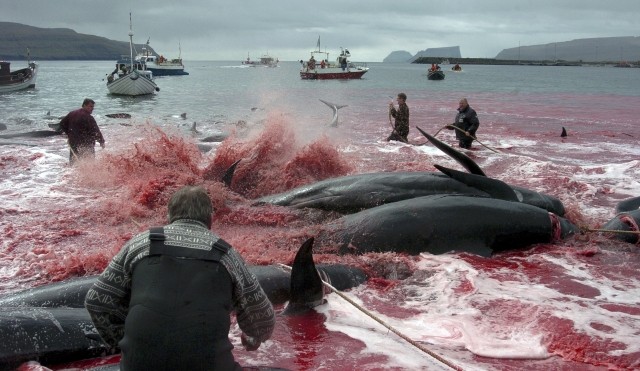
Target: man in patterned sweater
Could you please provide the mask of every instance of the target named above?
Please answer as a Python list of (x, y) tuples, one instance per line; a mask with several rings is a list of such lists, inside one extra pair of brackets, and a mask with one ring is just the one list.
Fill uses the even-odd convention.
[(210, 198), (202, 187), (187, 186), (178, 190), (171, 198), (168, 205), (169, 225), (141, 233), (129, 240), (113, 259), (86, 296), (85, 305), (101, 338), (115, 350), (120, 349), (122, 353), (121, 370), (240, 370), (240, 366), (234, 359), (232, 352), (233, 347), (228, 337), (231, 311), (235, 311), (238, 324), (242, 332), (241, 341), (247, 350), (255, 350), (271, 336), (275, 322), (274, 310), (255, 276), (250, 272), (241, 256), (226, 242), (210, 231), (213, 210)]

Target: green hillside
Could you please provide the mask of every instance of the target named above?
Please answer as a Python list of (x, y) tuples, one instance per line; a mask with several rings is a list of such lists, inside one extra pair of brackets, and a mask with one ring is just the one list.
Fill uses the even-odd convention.
[[(39, 28), (11, 22), (0, 22), (0, 60), (25, 60), (28, 47), (32, 60), (116, 60), (122, 55), (129, 55), (129, 42), (116, 41), (92, 35), (80, 34), (70, 29), (62, 28)], [(137, 49), (141, 50), (142, 45), (135, 44)]]

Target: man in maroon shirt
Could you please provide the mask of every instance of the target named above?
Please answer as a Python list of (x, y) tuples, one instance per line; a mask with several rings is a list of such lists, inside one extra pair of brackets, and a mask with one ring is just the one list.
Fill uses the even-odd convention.
[(95, 103), (92, 99), (87, 98), (83, 100), (82, 108), (72, 111), (63, 118), (60, 123), (60, 131), (64, 132), (68, 137), (68, 142), (70, 149), (70, 165), (81, 158), (95, 156), (95, 141), (99, 142), (101, 147), (105, 149), (105, 141), (97, 124), (92, 115)]

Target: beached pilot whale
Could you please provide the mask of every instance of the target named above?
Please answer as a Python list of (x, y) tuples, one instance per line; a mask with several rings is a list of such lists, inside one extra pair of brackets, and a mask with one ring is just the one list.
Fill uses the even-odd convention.
[(0, 138), (4, 139), (23, 138), (42, 138), (55, 136), (59, 136), (63, 133), (60, 130), (60, 132), (52, 130), (34, 130), (36, 131), (8, 134), (4, 134), (0, 135)]
[[(31, 360), (36, 360), (44, 366), (107, 355), (108, 348), (101, 340), (84, 306), (84, 297), (98, 276), (88, 276), (50, 284), (6, 295), (0, 298), (0, 364), (0, 370), (12, 370), (22, 363)], [(368, 279), (366, 273), (358, 268), (336, 264), (314, 264), (312, 253), (313, 238), (303, 244), (294, 261), (291, 273), (280, 266), (250, 266), (250, 270), (257, 278), (270, 301), (276, 306), (290, 301), (283, 314), (294, 314), (322, 303), (322, 283), (317, 281), (317, 276), (321, 275), (337, 289), (344, 290), (360, 285)]]
[(333, 127), (337, 127), (338, 125), (338, 110), (342, 108), (347, 107), (347, 105), (337, 105), (333, 103), (328, 102), (321, 99), (319, 99), (320, 101), (328, 106), (332, 109), (333, 113), (332, 119), (329, 125), (329, 126)]
[(617, 213), (636, 210), (640, 208), (640, 197), (634, 197), (621, 201), (617, 204), (615, 209)]
[(564, 216), (565, 210), (561, 201), (555, 197), (517, 186), (507, 184), (499, 180), (488, 177), (472, 159), (433, 137), (423, 132), (431, 142), (450, 156), (470, 172), (469, 174), (436, 166), (440, 172), (388, 172), (357, 174), (327, 179), (276, 194), (264, 196), (255, 200), (254, 205), (269, 204), (299, 208), (313, 208), (339, 212), (345, 214), (357, 212), (381, 205), (412, 198), (440, 194), (463, 194), (473, 196), (483, 196), (524, 203), (539, 207), (560, 216)]
[(603, 225), (601, 229), (606, 230), (629, 232), (636, 232), (634, 233), (626, 233), (604, 232), (607, 236), (623, 241), (636, 244), (640, 244), (640, 209), (635, 208), (635, 210), (620, 212), (609, 221)]
[(449, 252), (467, 252), (487, 257), (498, 251), (528, 247), (540, 243), (549, 243), (572, 235), (578, 232), (578, 228), (565, 219), (540, 208), (522, 203), (485, 197), (462, 195), (434, 195), (410, 199), (387, 204), (344, 216), (322, 226), (316, 240), (321, 250), (338, 248), (339, 253), (397, 252), (415, 255), (422, 253), (441, 254)]
[(255, 200), (254, 205), (269, 204), (299, 208), (312, 208), (349, 214), (382, 205), (418, 197), (441, 194), (463, 194), (473, 196), (484, 196), (529, 204), (562, 216), (565, 212), (563, 204), (555, 197), (517, 186), (507, 184), (499, 180), (477, 175), (464, 173), (442, 167), (436, 166), (443, 173), (433, 172), (386, 172), (351, 175), (329, 179), (298, 187), (282, 193), (265, 196)]

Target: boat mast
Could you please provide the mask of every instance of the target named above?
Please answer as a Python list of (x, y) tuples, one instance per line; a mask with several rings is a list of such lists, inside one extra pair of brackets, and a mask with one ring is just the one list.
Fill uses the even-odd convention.
[(132, 72), (133, 70), (133, 43), (132, 38), (134, 34), (133, 35), (132, 26), (131, 11), (130, 13), (130, 30), (128, 34), (130, 39), (130, 67)]

